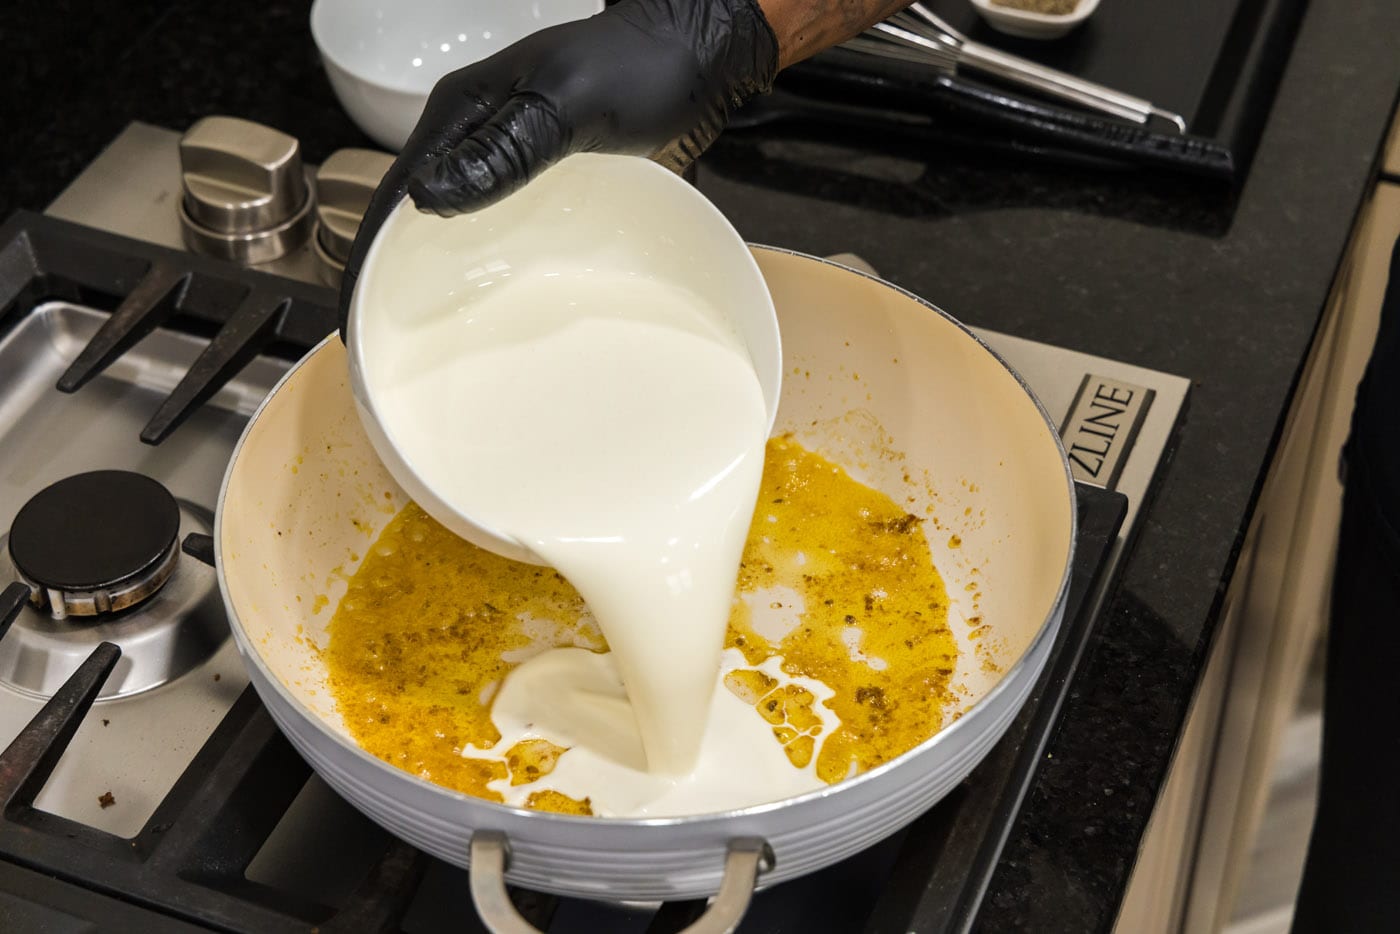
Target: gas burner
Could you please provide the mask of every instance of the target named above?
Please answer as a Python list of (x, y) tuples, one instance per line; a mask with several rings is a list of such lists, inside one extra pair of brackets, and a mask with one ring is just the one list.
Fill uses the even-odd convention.
[(18, 579), (30, 585), (31, 599), (0, 644), (0, 683), (32, 696), (47, 697), (105, 640), (122, 648), (122, 658), (99, 698), (124, 697), (165, 684), (203, 663), (220, 647), (228, 633), (213, 569), (194, 560), (178, 561), (181, 533), (211, 534), (212, 514), (177, 499), (158, 482), (135, 472), (109, 470), (76, 475), (52, 484), (30, 499), (19, 511), (8, 534), (0, 537), (0, 581)]
[(72, 616), (92, 616), (128, 609), (153, 596), (169, 579), (178, 557), (179, 507), (174, 497), (158, 482), (135, 472), (108, 470), (79, 474), (56, 482), (32, 497), (17, 513), (9, 537), (9, 553), (21, 579), (30, 585), (33, 602), (59, 620)]

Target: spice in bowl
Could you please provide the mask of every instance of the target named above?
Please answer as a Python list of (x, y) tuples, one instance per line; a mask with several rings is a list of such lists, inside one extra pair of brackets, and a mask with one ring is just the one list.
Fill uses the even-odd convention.
[(1081, 0), (991, 0), (994, 5), (1044, 15), (1068, 15), (1074, 12)]
[(1066, 34), (1088, 19), (1099, 5), (1099, 0), (971, 0), (974, 7), (992, 28), (1012, 36), (1030, 39), (1053, 39)]

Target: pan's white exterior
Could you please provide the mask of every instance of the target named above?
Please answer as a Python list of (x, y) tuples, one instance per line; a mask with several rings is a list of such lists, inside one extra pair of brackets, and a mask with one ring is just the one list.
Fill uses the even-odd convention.
[(764, 886), (808, 873), (852, 855), (906, 825), (954, 788), (999, 740), (1038, 678), (1061, 621), (1075, 533), (1072, 483), (1054, 425), (1016, 376), (962, 326), (905, 292), (838, 266), (791, 253), (756, 250), (782, 320), (788, 369), (778, 427), (831, 452), (861, 477), (886, 489), (903, 481), (913, 497), (924, 482), (941, 521), (929, 539), (956, 604), (960, 638), (984, 618), (993, 635), (962, 646), (965, 659), (954, 678), (965, 690), (958, 718), (917, 749), (860, 776), (797, 798), (715, 815), (649, 820), (573, 817), (513, 809), (445, 790), (369, 756), (349, 738), (324, 682), (316, 644), (358, 558), (404, 500), (365, 439), (350, 397), (343, 347), (331, 337), (291, 371), (252, 420), (232, 460), (219, 501), (216, 538), (221, 589), (253, 683), (282, 730), (323, 778), (344, 797), (396, 835), (452, 864), (467, 865), (470, 838), (476, 828), (503, 831), (510, 841), (509, 882), (557, 894), (618, 899), (673, 899), (711, 895), (719, 888), (726, 842), (737, 837), (760, 837), (772, 845), (777, 865), (760, 880)]

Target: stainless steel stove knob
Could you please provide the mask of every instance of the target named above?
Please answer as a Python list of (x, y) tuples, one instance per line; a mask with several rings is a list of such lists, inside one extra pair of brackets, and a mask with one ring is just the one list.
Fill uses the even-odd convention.
[(388, 154), (368, 149), (342, 149), (329, 156), (316, 172), (316, 227), (314, 245), (323, 279), (329, 284), (337, 286), (355, 236), (371, 197), (394, 159)]
[(262, 263), (281, 257), (306, 241), (313, 219), (313, 200), (296, 139), (271, 128), (239, 118), (219, 116), (201, 119), (189, 129), (180, 141), (183, 194), (180, 208), (185, 241), (193, 250), (248, 264)]

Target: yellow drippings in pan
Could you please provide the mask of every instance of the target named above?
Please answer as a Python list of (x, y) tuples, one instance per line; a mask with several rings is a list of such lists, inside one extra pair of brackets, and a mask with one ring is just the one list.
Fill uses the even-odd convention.
[[(920, 519), (786, 435), (769, 441), (760, 493), (743, 559), (727, 640), (753, 667), (728, 671), (724, 684), (767, 721), (795, 768), (807, 767), (815, 756), (817, 776), (830, 784), (888, 761), (933, 736), (942, 726), (958, 651), (947, 621), (948, 597), (931, 557)], [(398, 767), (443, 786), (491, 800), (502, 800), (487, 784), (504, 779), (515, 785), (542, 783), (527, 804), (539, 809), (589, 815), (590, 805), (548, 789), (544, 780), (567, 749), (541, 739), (518, 743), (500, 760), (475, 754), (501, 739), (490, 718), (490, 701), (508, 671), (535, 652), (568, 645), (606, 652), (606, 644), (577, 592), (554, 570), (509, 561), (462, 541), (410, 503), (383, 531), (355, 575), (330, 624), (326, 659), (331, 690), (350, 733), (365, 750)], [(776, 655), (785, 673), (819, 680), (836, 692), (826, 703), (841, 723), (825, 737), (812, 693), (796, 685), (781, 685), (755, 668)]]

